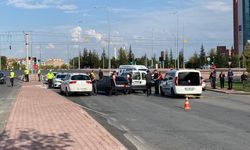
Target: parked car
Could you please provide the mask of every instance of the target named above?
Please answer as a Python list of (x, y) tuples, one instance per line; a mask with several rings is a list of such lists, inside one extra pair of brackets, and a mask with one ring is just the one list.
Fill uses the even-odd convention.
[[(108, 95), (111, 89), (111, 77), (109, 76), (104, 76), (101, 80), (97, 80), (96, 84), (97, 86), (97, 91), (100, 92), (104, 92)], [(125, 77), (119, 76), (117, 76), (116, 79), (116, 87), (115, 87), (118, 92), (123, 92), (121, 93), (127, 94), (129, 92), (130, 88), (129, 83), (128, 85), (128, 81)]]
[(60, 88), (60, 93), (64, 93), (67, 96), (74, 93), (85, 93), (89, 95), (93, 94), (92, 93), (92, 83), (90, 78), (87, 74), (83, 73), (71, 73), (73, 74), (69, 74), (64, 78)]
[(6, 77), (4, 73), (0, 71), (0, 83), (2, 84), (6, 84)]
[(161, 95), (177, 96), (193, 95), (200, 96), (202, 93), (202, 86), (201, 75), (200, 71), (196, 70), (171, 70), (173, 71), (169, 71), (161, 83), (159, 89), (160, 87), (160, 91)]
[(57, 74), (53, 80), (53, 87), (56, 88), (60, 88), (62, 82), (62, 78), (63, 80), (67, 75), (67, 73), (57, 73)]
[[(146, 90), (146, 76), (147, 72), (145, 71), (131, 71), (132, 73), (132, 81), (131, 90), (134, 91), (141, 91), (145, 92)], [(126, 79), (129, 72), (123, 72), (121, 76), (125, 77)]]

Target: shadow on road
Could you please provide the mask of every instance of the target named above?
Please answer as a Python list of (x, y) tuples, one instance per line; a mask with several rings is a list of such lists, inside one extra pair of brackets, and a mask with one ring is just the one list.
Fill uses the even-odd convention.
[(73, 141), (68, 133), (56, 134), (49, 135), (43, 134), (42, 135), (39, 131), (31, 130), (20, 131), (19, 135), (15, 138), (14, 139), (10, 137), (8, 132), (6, 132), (6, 131), (1, 134), (0, 135), (0, 149), (3, 150), (14, 150), (18, 149), (25, 150), (29, 149), (30, 150), (39, 150), (37, 149), (46, 150), (62, 150), (66, 149), (72, 145), (70, 144), (74, 142)]

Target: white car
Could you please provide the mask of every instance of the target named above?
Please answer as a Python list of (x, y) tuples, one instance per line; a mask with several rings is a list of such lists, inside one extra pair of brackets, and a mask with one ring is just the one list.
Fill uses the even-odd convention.
[(173, 97), (179, 95), (183, 96), (188, 95), (193, 95), (200, 96), (202, 93), (202, 84), (201, 75), (200, 71), (196, 70), (191, 70), (193, 69), (187, 70), (189, 69), (185, 70), (175, 70), (169, 71), (166, 75), (164, 79), (161, 83), (159, 88), (160, 88), (161, 95), (168, 95)]
[(53, 82), (53, 87), (56, 88), (60, 88), (62, 81), (63, 83), (62, 79), (64, 79), (67, 75), (67, 73), (56, 73), (58, 74), (54, 77)]
[(61, 85), (60, 91), (61, 93), (65, 93), (66, 96), (68, 96), (73, 93), (85, 93), (89, 95), (93, 94), (92, 93), (92, 83), (90, 78), (87, 74), (83, 73), (71, 73), (73, 74), (68, 74), (63, 80), (63, 81)]

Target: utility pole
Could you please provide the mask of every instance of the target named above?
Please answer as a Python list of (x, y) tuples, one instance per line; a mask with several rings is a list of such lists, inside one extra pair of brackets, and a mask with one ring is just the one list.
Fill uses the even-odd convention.
[(28, 40), (29, 36), (28, 33), (25, 33), (25, 42), (26, 56), (26, 68), (28, 69), (30, 69), (29, 66), (28, 60), (29, 62), (28, 55), (28, 44), (29, 46)]
[(41, 60), (42, 62), (41, 57), (41, 51), (42, 47), (41, 49), (41, 43), (39, 48), (40, 56), (39, 54), (40, 59), (39, 66), (41, 70)]
[(152, 69), (154, 66), (154, 59), (153, 61), (154, 55), (154, 30), (152, 28), (152, 59), (151, 63)]
[(80, 70), (81, 69), (80, 65), (81, 61), (80, 62), (81, 56), (80, 48), (80, 44), (79, 42), (78, 49), (79, 56), (78, 59), (78, 69)]
[(1, 50), (2, 52), (1, 48), (2, 50), (1, 40), (2, 42), (1, 34), (0, 37), (0, 70), (2, 70), (2, 62), (1, 64), (2, 58), (1, 60), (2, 57)]
[(68, 65), (67, 67), (69, 71), (70, 64), (69, 51), (69, 45), (67, 43), (67, 53)]
[(177, 43), (177, 69), (179, 69), (179, 46), (178, 48), (179, 44), (179, 16), (177, 11), (177, 32), (176, 30), (177, 34), (177, 39), (176, 37)]

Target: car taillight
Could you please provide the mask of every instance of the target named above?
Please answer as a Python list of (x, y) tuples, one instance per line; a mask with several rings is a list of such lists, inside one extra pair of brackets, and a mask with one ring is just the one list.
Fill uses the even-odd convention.
[(87, 80), (86, 82), (87, 84), (91, 84), (93, 83), (89, 80)]
[(175, 77), (174, 80), (175, 85), (178, 86), (178, 77)]
[(69, 84), (76, 84), (78, 82), (76, 81), (70, 81)]

